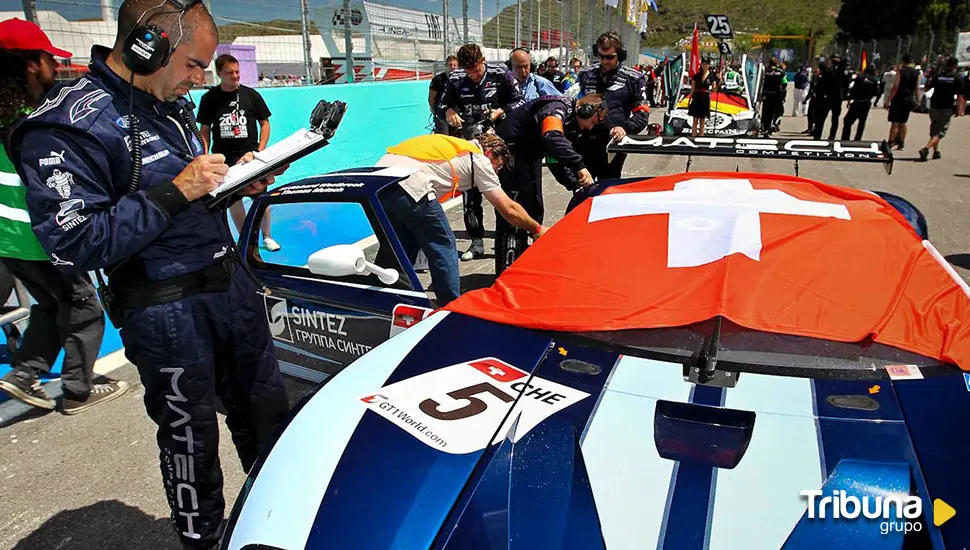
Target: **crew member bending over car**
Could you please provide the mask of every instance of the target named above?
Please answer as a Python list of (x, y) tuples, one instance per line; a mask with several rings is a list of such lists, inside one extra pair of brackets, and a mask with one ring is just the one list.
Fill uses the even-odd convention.
[(445, 306), (460, 295), (460, 280), (455, 237), (439, 200), (457, 192), (464, 193), (473, 188), (477, 188), (505, 221), (538, 237), (546, 230), (502, 190), (497, 173), (510, 156), (509, 150), (503, 139), (491, 134), (484, 134), (472, 141), (436, 134), (412, 138), (388, 149), (388, 153), (378, 161), (377, 166), (404, 166), (418, 168), (417, 172), (399, 183), (384, 190), (380, 200), (411, 262), (415, 261), (419, 249), (424, 252), (428, 260), (433, 286), (439, 307)]
[(627, 53), (619, 36), (611, 31), (599, 36), (595, 44), (595, 52), (601, 62), (584, 70), (579, 74), (580, 96), (599, 94), (605, 98), (608, 108), (608, 120), (588, 131), (582, 132), (574, 144), (594, 178), (600, 179), (620, 177), (626, 154), (618, 153), (610, 163), (606, 150), (607, 145), (611, 139), (620, 139), (626, 135), (636, 135), (645, 129), (649, 121), (649, 105), (646, 94), (646, 80), (643, 74), (622, 64), (626, 59)]
[[(572, 101), (562, 96), (550, 96), (534, 99), (515, 109), (498, 129), (498, 135), (506, 141), (512, 154), (513, 164), (499, 173), (503, 189), (534, 218), (541, 223), (545, 214), (542, 193), (542, 158), (548, 156), (552, 165), (571, 174), (580, 186), (592, 185), (593, 179), (582, 158), (575, 150), (565, 134), (565, 124), (577, 117), (579, 129), (588, 131), (594, 127), (593, 118), (605, 119), (607, 115), (605, 101), (602, 95), (592, 94), (580, 99), (575, 110)], [(514, 262), (527, 246), (527, 238), (501, 219), (497, 217), (495, 243), (495, 271), (498, 276)], [(581, 110), (585, 118), (576, 116), (576, 110)]]
[[(503, 65), (487, 65), (480, 47), (475, 44), (465, 44), (457, 52), (459, 69), (451, 73), (439, 102), (440, 115), (446, 119), (451, 128), (451, 135), (458, 137), (476, 137), (464, 134), (462, 130), (479, 122), (495, 122), (524, 100), (510, 71)], [(472, 241), (471, 247), (461, 256), (464, 261), (483, 257), (485, 253), (482, 197), (478, 190), (473, 188), (463, 196), (465, 227)]]

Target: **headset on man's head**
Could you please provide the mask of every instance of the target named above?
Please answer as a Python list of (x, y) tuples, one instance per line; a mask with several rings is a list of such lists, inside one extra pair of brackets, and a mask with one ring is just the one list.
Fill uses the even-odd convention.
[(602, 114), (607, 108), (605, 98), (595, 103), (591, 102), (576, 106), (576, 117), (583, 119), (589, 119), (598, 114)]
[(612, 31), (608, 31), (601, 34), (593, 44), (592, 51), (592, 59), (599, 59), (599, 52), (598, 43), (604, 38), (613, 38), (618, 44), (616, 51), (619, 63), (623, 63), (627, 58), (627, 51), (623, 45), (623, 41), (617, 33)]
[(506, 62), (506, 66), (511, 70), (513, 70), (512, 63), (512, 55), (517, 51), (521, 51), (525, 53), (529, 56), (530, 64), (530, 73), (537, 73), (537, 65), (529, 49), (522, 47), (516, 47), (511, 50), (508, 58)]
[[(157, 71), (166, 65), (181, 41), (184, 32), (181, 26), (181, 19), (190, 8), (202, 0), (160, 0), (159, 4), (146, 10), (140, 15), (133, 28), (125, 37), (122, 54), (122, 59), (125, 65), (134, 73), (140, 75), (149, 75)], [(149, 13), (162, 8), (169, 3), (177, 8), (179, 27), (179, 36), (174, 46), (171, 45), (168, 33), (154, 24), (141, 24)]]

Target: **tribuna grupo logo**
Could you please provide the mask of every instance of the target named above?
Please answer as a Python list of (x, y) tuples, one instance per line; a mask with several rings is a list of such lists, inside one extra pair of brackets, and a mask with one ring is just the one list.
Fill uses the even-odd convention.
[(861, 517), (867, 520), (882, 520), (878, 523), (881, 534), (900, 532), (907, 533), (913, 531), (919, 532), (924, 528), (920, 519), (923, 513), (923, 503), (921, 497), (899, 494), (892, 494), (885, 496), (865, 496), (859, 497), (847, 494), (844, 490), (833, 491), (830, 495), (823, 496), (823, 490), (806, 490), (799, 493), (808, 500), (807, 519), (838, 519), (855, 520)]

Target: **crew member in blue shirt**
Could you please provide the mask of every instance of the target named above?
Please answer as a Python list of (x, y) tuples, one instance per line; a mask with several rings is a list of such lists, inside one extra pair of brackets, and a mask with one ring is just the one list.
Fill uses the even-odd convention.
[(543, 96), (561, 96), (561, 92), (547, 79), (533, 72), (535, 64), (529, 51), (523, 48), (516, 48), (511, 51), (507, 65), (515, 77), (515, 84), (525, 100), (531, 100)]

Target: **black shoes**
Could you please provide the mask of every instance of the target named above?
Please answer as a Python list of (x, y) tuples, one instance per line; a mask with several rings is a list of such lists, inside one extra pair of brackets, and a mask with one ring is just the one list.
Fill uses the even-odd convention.
[(38, 379), (28, 374), (16, 371), (12, 371), (0, 379), (0, 389), (12, 397), (35, 407), (50, 410), (54, 410), (56, 405), (55, 400), (48, 395), (42, 387)]
[(919, 150), (919, 154), (920, 160), (921, 162), (925, 162), (928, 160), (929, 154), (930, 152), (928, 148), (923, 148)]
[(480, 259), (484, 257), (485, 251), (484, 241), (476, 239), (472, 241), (470, 246), (460, 257), (461, 261), (470, 261), (474, 259)]
[(109, 380), (108, 382), (95, 384), (92, 387), (91, 393), (83, 400), (65, 393), (62, 406), (62, 412), (66, 415), (78, 414), (98, 405), (115, 399), (123, 395), (127, 391), (129, 386), (126, 382), (122, 381)]

